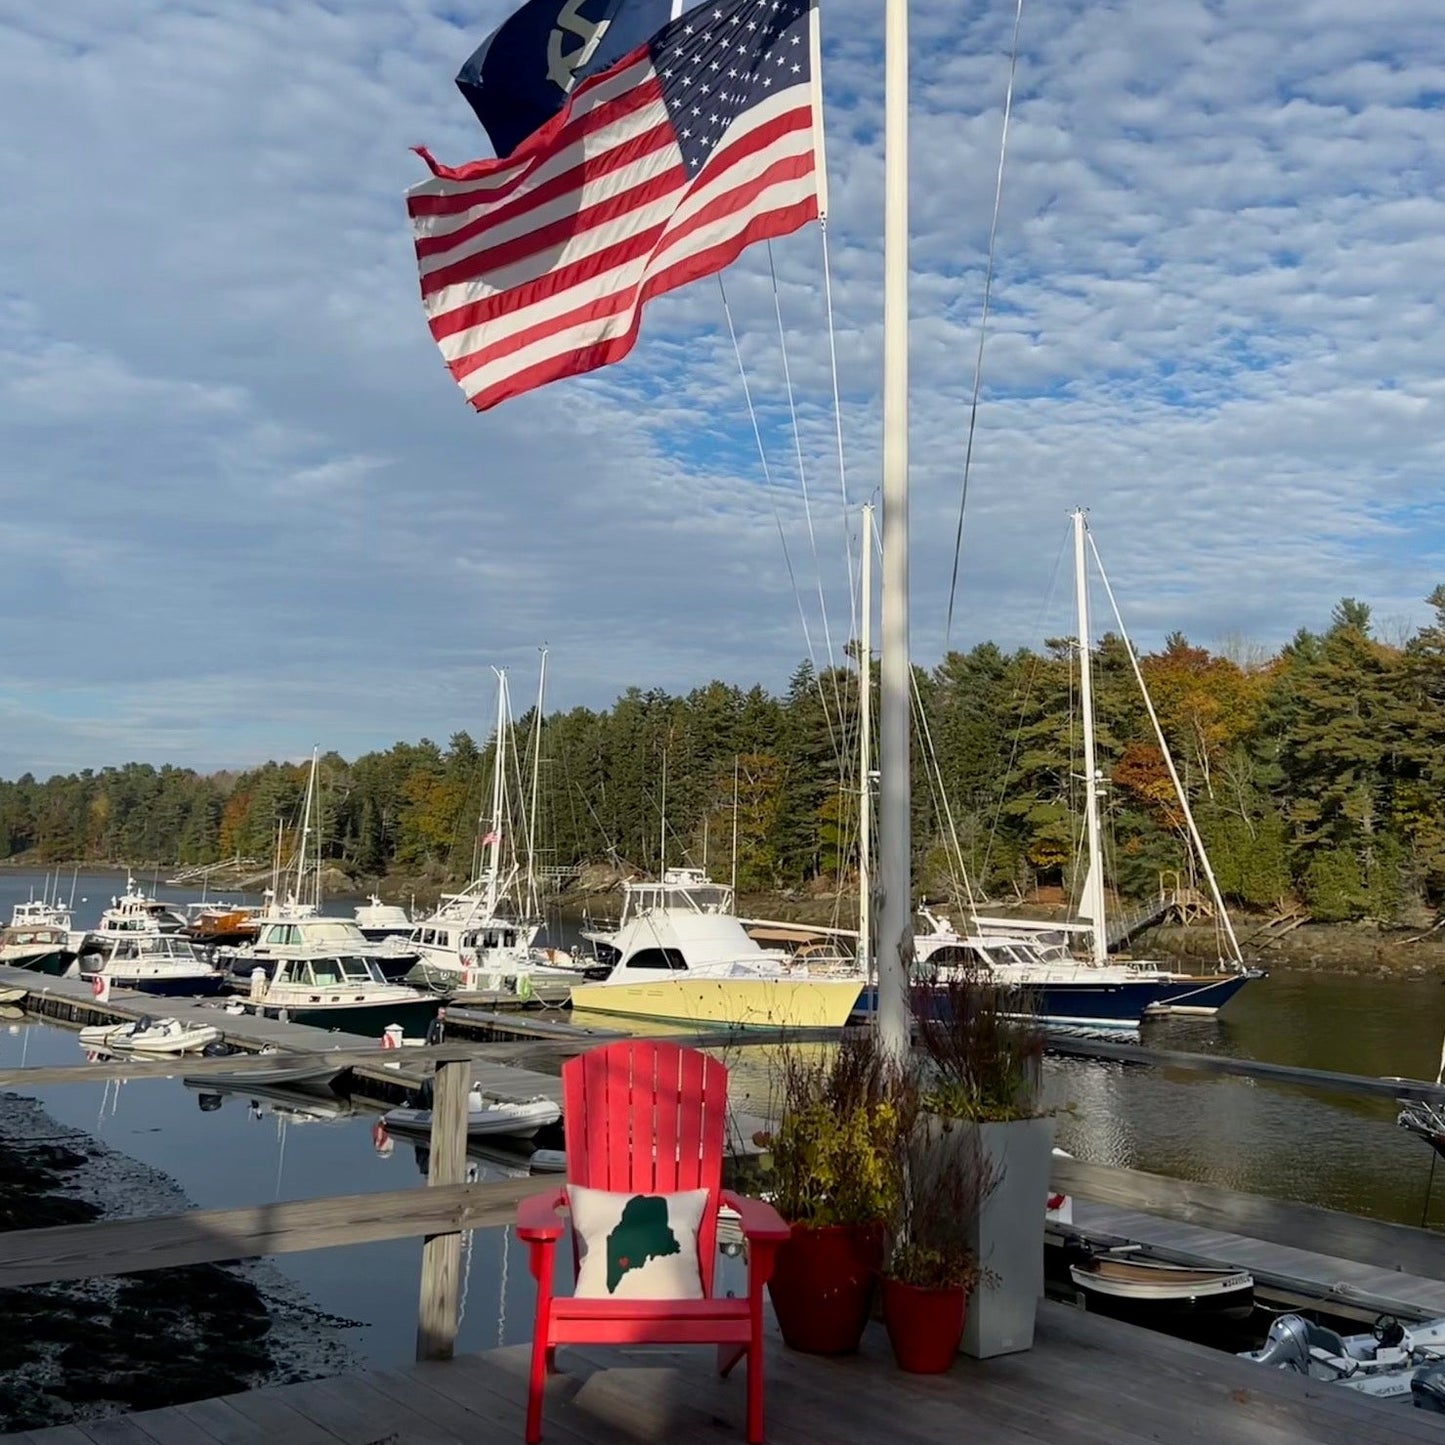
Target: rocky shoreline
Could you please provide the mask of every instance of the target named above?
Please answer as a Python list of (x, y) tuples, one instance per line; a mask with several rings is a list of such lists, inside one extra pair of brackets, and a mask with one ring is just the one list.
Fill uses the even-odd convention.
[[(221, 1265), (201, 1265), (50, 1285), (0, 1290), (0, 1431), (20, 1431), (171, 1405), (261, 1386), (344, 1372), (358, 1363), (343, 1334), (355, 1324), (318, 1311), (297, 1287), (263, 1260)], [(55, 1120), (32, 1097), (0, 1093), (0, 1230), (14, 1230), (179, 1212), (190, 1203), (172, 1179)]]

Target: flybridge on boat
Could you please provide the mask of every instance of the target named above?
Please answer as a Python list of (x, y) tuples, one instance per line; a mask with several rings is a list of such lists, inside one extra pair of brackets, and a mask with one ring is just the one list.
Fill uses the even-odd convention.
[(187, 919), (175, 908), (146, 893), (136, 885), (134, 878), (128, 875), (125, 894), (112, 897), (110, 905), (103, 912), (95, 929), (72, 934), (72, 947), (76, 953), (87, 953), (99, 950), (104, 956), (116, 939), (179, 934), (187, 928)]
[(620, 915), (614, 927), (584, 927), (581, 935), (592, 947), (599, 962), (614, 964), (621, 955), (616, 940), (620, 932), (640, 914), (660, 909), (676, 909), (706, 914), (730, 914), (733, 904), (733, 889), (729, 886), (715, 882), (701, 869), (682, 867), (664, 868), (660, 879), (628, 880), (623, 883), (623, 901)]

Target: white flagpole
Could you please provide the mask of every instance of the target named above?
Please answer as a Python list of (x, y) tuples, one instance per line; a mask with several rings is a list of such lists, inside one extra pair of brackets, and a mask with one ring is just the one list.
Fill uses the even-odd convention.
[(820, 25), (819, 7), (815, 0), (810, 9), (809, 19), (810, 35), (809, 42), (811, 50), (810, 62), (816, 194), (820, 221), (825, 225), (828, 213), (827, 169), (825, 152)]
[(877, 1027), (881, 1047), (896, 1058), (905, 1057), (910, 1041), (908, 984), (913, 952), (910, 794), (911, 790), (910, 737), (908, 426), (908, 0), (885, 0), (885, 244), (883, 382), (883, 509), (881, 607), (878, 851), (880, 901), (877, 940), (878, 998)]

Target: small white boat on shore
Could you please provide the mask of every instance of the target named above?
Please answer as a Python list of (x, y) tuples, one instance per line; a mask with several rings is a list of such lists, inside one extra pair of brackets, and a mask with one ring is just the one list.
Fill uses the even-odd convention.
[(198, 1051), (221, 1038), (221, 1030), (209, 1025), (186, 1024), (174, 1018), (154, 1019), (147, 1015), (131, 1023), (88, 1027), (80, 1031), (79, 1039), (83, 1047), (118, 1052), (180, 1054)]
[[(532, 1138), (542, 1128), (561, 1120), (561, 1110), (557, 1104), (540, 1096), (528, 1101), (504, 1101), (486, 1097), (479, 1089), (473, 1089), (468, 1100), (468, 1136), (500, 1136), (524, 1139)], [(388, 1131), (399, 1133), (430, 1133), (433, 1113), (430, 1108), (395, 1108), (383, 1115), (382, 1121)]]

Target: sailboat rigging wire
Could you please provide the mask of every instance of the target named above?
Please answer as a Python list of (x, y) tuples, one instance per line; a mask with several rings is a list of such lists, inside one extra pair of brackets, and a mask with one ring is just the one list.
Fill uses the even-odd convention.
[[(815, 575), (830, 676), (833, 686), (835, 706), (841, 727), (843, 710), (837, 675), (813, 517), (794, 391), (791, 379), (789, 358), (771, 240), (766, 245), (772, 290), (779, 336), (782, 363), (797, 465), (812, 559)], [(835, 740), (835, 752), (841, 745)]]
[(949, 870), (967, 908), (972, 912), (976, 905), (943, 776), (941, 765), (933, 740), (917, 679), (914, 672), (911, 677), (913, 703), (916, 723), (928, 765), (928, 779), (936, 810), (941, 814), (948, 830), (950, 847), (945, 850), (949, 858)]
[(835, 735), (816, 661), (816, 654), (780, 514), (772, 501), (773, 489), (772, 477), (748, 380), (739, 345), (722, 274), (718, 271), (717, 279), (725, 317), (736, 360), (763, 473), (764, 482), (777, 526), (785, 564), (798, 612), (802, 629), (832, 746), (837, 753), (840, 744)]
[(843, 438), (840, 389), (831, 283), (831, 269), (826, 216), (820, 216), (825, 305), (827, 325), (841, 504), (850, 609), (850, 637), (857, 629), (859, 601), (854, 576)]
[(997, 230), (1000, 212), (1005, 161), (1018, 57), (1023, 0), (1017, 0), (1002, 126), (994, 205), (989, 235), (984, 289), (961, 489), (945, 630), (945, 652), (951, 637), (962, 543), (964, 520), (980, 395), (982, 366), (995, 264)]
[[(980, 881), (987, 883), (992, 851), (997, 837), (1009, 780), (1012, 776), (1021, 745), (1024, 721), (1031, 696), (1042, 666), (1042, 659), (1036, 654), (1027, 675), (1023, 698), (1019, 705), (1018, 719), (995, 810), (980, 872)], [(1053, 603), (1066, 543), (1062, 540), (1054, 562), (1044, 600), (1035, 619), (1031, 635), (1038, 635), (1042, 628), (1043, 617)]]
[(1091, 534), (1088, 535), (1089, 546), (1115, 617), (1134, 676), (1139, 686), (1168, 772), (1175, 791), (1224, 931), (1228, 939), (1231, 955), (1236, 963), (1242, 964), (1243, 956), (1199, 832), (1186, 794), (1179, 777), (1161, 725), (1143, 677), (1136, 650), (1126, 630), (1113, 592)]

